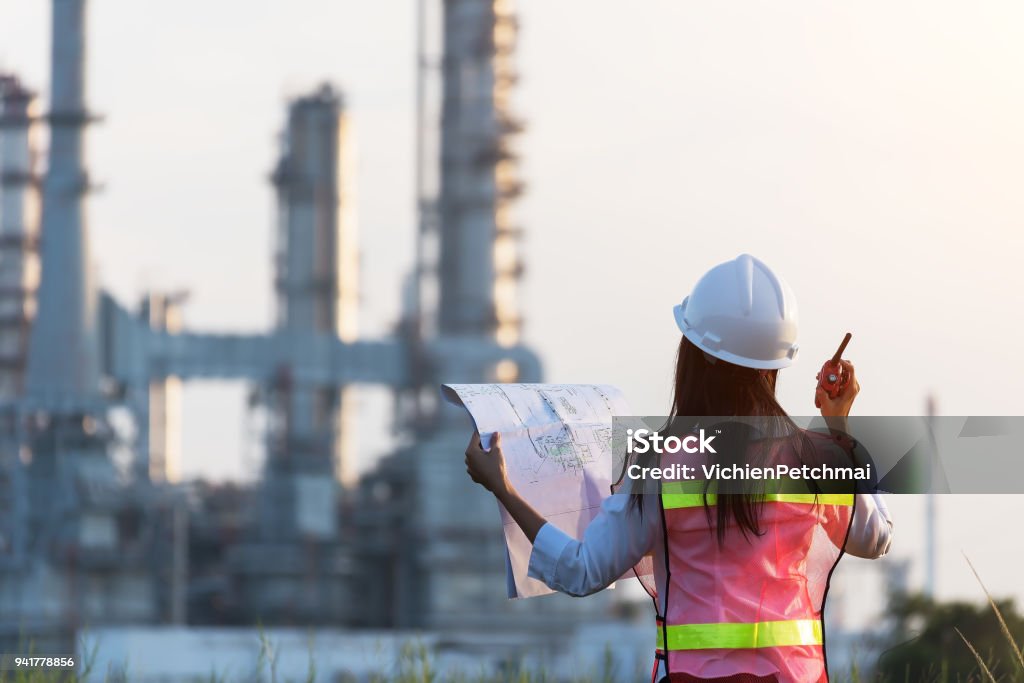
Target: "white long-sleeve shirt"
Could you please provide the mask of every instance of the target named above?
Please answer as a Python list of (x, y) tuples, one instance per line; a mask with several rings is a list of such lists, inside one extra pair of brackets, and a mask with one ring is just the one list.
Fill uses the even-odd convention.
[[(658, 495), (643, 495), (641, 506), (630, 504), (630, 496), (626, 494), (612, 494), (602, 504), (602, 509), (587, 527), (581, 540), (574, 539), (550, 523), (544, 524), (535, 538), (528, 568), (528, 575), (542, 581), (552, 589), (575, 596), (585, 596), (601, 590), (624, 575), (648, 553), (653, 554), (655, 583), (658, 588), (660, 614), (665, 614), (665, 564), (663, 534)], [(883, 498), (877, 494), (858, 494), (845, 549), (851, 555), (871, 559), (885, 555), (890, 548), (893, 531), (893, 521)]]

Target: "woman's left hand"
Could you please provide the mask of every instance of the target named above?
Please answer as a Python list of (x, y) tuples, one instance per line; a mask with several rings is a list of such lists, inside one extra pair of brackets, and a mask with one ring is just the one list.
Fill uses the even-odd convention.
[(501, 447), (500, 433), (494, 433), (490, 450), (484, 450), (481, 443), (479, 432), (474, 431), (465, 453), (465, 460), (467, 471), (471, 479), (496, 495), (511, 488), (506, 472), (504, 456)]

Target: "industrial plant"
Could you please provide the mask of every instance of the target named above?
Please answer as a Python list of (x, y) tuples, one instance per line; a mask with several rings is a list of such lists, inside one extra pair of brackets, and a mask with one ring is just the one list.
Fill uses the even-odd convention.
[[(0, 652), (78, 653), (84, 633), (113, 629), (159, 632), (161, 648), (185, 650), (196, 629), (313, 628), (335, 633), (339, 648), (380, 646), (382, 633), (419, 634), (428, 645), (499, 664), (581, 650), (615, 638), (627, 669), (649, 667), (654, 623), (592, 639), (584, 631), (629, 615), (632, 605), (608, 590), (582, 601), (558, 594), (528, 601), (506, 599), (507, 552), (495, 504), (465, 475), (462, 455), (472, 426), (466, 414), (440, 401), (440, 383), (537, 382), (544, 378), (539, 355), (525, 343), (518, 288), (523, 266), (515, 204), (523, 190), (515, 139), (526, 127), (512, 109), (518, 20), (511, 0), (443, 0), (436, 54), (428, 55), (420, 0), (417, 99), (416, 224), (393, 238), (415, 243), (415, 263), (402, 283), (404, 309), (389, 334), (373, 339), (361, 334), (359, 232), (355, 211), (351, 112), (340, 86), (327, 82), (286, 102), (275, 165), (265, 171), (274, 198), (273, 325), (260, 333), (195, 330), (184, 323), (185, 291), (150, 291), (139, 301), (121, 301), (98, 285), (90, 239), (88, 130), (101, 122), (87, 99), (88, 0), (52, 0), (50, 84), (46, 87), (0, 71)], [(181, 474), (181, 408), (185, 383), (214, 379), (246, 383), (251, 409), (260, 410), (262, 470), (253, 484), (185, 480)], [(353, 431), (358, 393), (367, 385), (390, 391), (398, 447), (359, 476)], [(426, 90), (436, 88), (438, 121), (427, 115)], [(907, 566), (894, 564), (890, 581), (905, 585)]]
[[(261, 334), (208, 333), (183, 326), (181, 292), (151, 292), (140, 302), (120, 302), (97, 285), (90, 247), (89, 200), (92, 187), (85, 141), (97, 118), (87, 105), (87, 0), (53, 0), (50, 98), (46, 103), (14, 73), (0, 76), (0, 166), (0, 401), (0, 639), (6, 652), (20, 651), (30, 641), (38, 652), (74, 652), (80, 630), (111, 625), (294, 625), (474, 633), (500, 652), (523, 642), (494, 632), (494, 624), (555, 648), (584, 614), (607, 613), (609, 598), (577, 601), (559, 595), (524, 606), (505, 598), (505, 550), (493, 503), (475, 493), (460, 464), (469, 421), (437, 400), (439, 381), (538, 381), (542, 375), (537, 355), (523, 344), (516, 289), (521, 270), (513, 203), (522, 190), (513, 139), (523, 127), (511, 110), (517, 22), (508, 0), (453, 0), (444, 3), (438, 128), (439, 154), (420, 153), (418, 172), (438, 174), (436, 192), (420, 184), (419, 223), (406, 237), (417, 242), (417, 262), (406, 283), (407, 309), (389, 337), (360, 337), (358, 233), (351, 194), (353, 168), (345, 95), (329, 83), (288, 103), (277, 163), (269, 175), (277, 206), (273, 269), (276, 313), (273, 327)], [(254, 486), (182, 481), (179, 473), (181, 385), (197, 378), (242, 380), (267, 416), (262, 475)], [(395, 420), (405, 445), (361, 478), (354, 475), (351, 429), (353, 394), (369, 383), (394, 392)], [(113, 411), (131, 415), (131, 430), (114, 428)], [(130, 464), (116, 464), (114, 448), (130, 450)]]

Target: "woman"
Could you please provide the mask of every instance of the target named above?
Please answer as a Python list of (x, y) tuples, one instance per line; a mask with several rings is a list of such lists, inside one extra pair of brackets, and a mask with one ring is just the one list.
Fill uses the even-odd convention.
[[(580, 541), (570, 537), (548, 522), (517, 493), (506, 475), (499, 433), (487, 452), (475, 433), (466, 452), (467, 470), (472, 479), (494, 493), (533, 544), (528, 573), (556, 590), (580, 597), (603, 589), (635, 566), (640, 577), (646, 564), (652, 571), (659, 632), (653, 680), (675, 683), (694, 681), (778, 683), (827, 681), (822, 618), (829, 577), (843, 552), (875, 559), (889, 551), (893, 523), (882, 499), (870, 494), (764, 494), (757, 496), (710, 491), (710, 483), (695, 495), (670, 493), (665, 483), (657, 495), (610, 495)], [(796, 356), (796, 304), (790, 288), (769, 267), (747, 254), (709, 270), (674, 313), (683, 336), (678, 349), (671, 415), (765, 417), (790, 422), (774, 396), (778, 370), (790, 366)], [(850, 380), (836, 399), (817, 388), (814, 400), (831, 427), (841, 431), (860, 388), (851, 363), (843, 361)], [(829, 438), (801, 432), (801, 443), (814, 442), (795, 457), (804, 461)], [(797, 450), (766, 450), (762, 458), (790, 457)]]

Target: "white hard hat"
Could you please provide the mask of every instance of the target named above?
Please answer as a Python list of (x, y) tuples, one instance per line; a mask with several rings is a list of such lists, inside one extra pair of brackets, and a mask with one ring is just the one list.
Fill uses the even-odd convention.
[(796, 299), (790, 287), (763, 262), (748, 254), (742, 254), (734, 260), (717, 265), (700, 278), (689, 296), (673, 309), (679, 330), (696, 346), (711, 356), (741, 366), (758, 369), (779, 369), (791, 366), (799, 350), (796, 341), (798, 328)]

